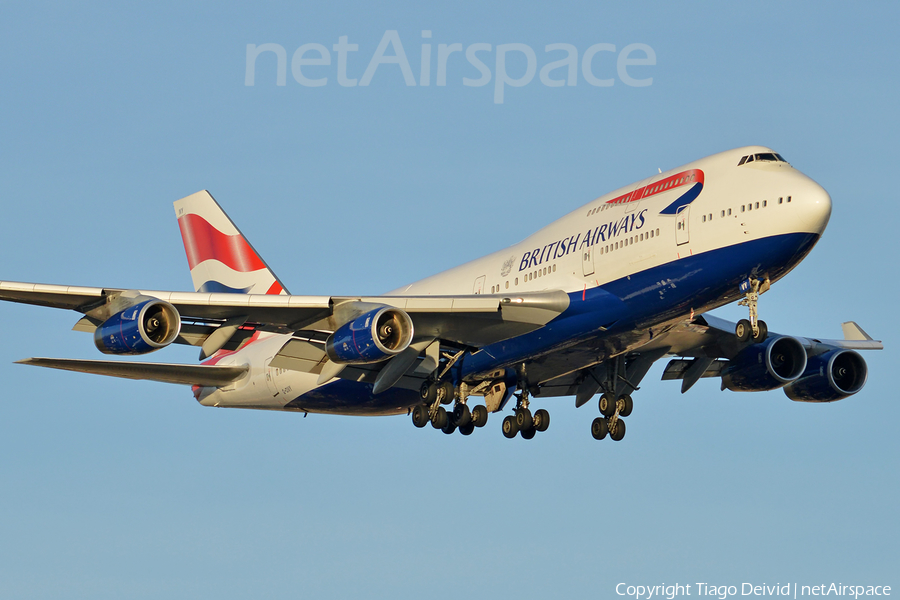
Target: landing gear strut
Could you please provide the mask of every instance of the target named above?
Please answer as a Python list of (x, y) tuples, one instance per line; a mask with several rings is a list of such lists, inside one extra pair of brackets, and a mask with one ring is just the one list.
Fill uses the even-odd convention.
[(735, 335), (740, 342), (745, 342), (752, 339), (755, 344), (766, 340), (768, 331), (766, 323), (758, 318), (758, 304), (759, 296), (770, 288), (770, 282), (768, 278), (763, 281), (752, 279), (742, 283), (740, 289), (745, 293), (745, 297), (738, 302), (739, 306), (747, 306), (749, 310), (749, 319), (742, 319), (736, 324)]

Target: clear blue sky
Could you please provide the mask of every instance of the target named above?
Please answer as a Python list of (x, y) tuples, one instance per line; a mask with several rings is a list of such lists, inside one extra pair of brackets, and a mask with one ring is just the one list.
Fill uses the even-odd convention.
[[(588, 435), (595, 404), (575, 410), (572, 399), (548, 399), (552, 428), (530, 442), (502, 438), (497, 417), (469, 438), (413, 428), (407, 418), (344, 418), (201, 408), (186, 388), (32, 369), (11, 363), (27, 356), (99, 357), (89, 336), (69, 331), (77, 314), (4, 304), (0, 370), (0, 598), (474, 598), (615, 597), (615, 583), (856, 583), (900, 587), (898, 539), (897, 343), (898, 101), (897, 3), (584, 3), (533, 8), (518, 2), (429, 4), (392, 2), (84, 4), (32, 2), (0, 5), (0, 171), (2, 279), (152, 289), (190, 289), (190, 279), (171, 202), (209, 188), (294, 294), (380, 293), (518, 241), (538, 227), (616, 187), (714, 152), (752, 143), (771, 146), (832, 193), (832, 224), (807, 260), (761, 299), (761, 310), (771, 329), (814, 337), (840, 337), (840, 321), (855, 319), (888, 349), (868, 355), (870, 381), (861, 394), (830, 406), (793, 403), (780, 392), (750, 395), (718, 391), (718, 380), (704, 380), (685, 396), (654, 367), (636, 397), (626, 441), (597, 443)], [(418, 83), (422, 43), (439, 44), (491, 44), (481, 56), (496, 78), (496, 45), (520, 43), (535, 50), (538, 74), (524, 87), (507, 86), (500, 105), (494, 85), (465, 86), (480, 73), (458, 53), (449, 56), (446, 85), (407, 86), (398, 65), (381, 65), (368, 86), (341, 87), (337, 64), (301, 66), (303, 76), (329, 78), (323, 87), (302, 87), (286, 68), (286, 85), (277, 87), (274, 53), (258, 58), (255, 86), (245, 86), (246, 45), (280, 44), (289, 60), (302, 44), (336, 45), (341, 35), (360, 48), (348, 58), (347, 77), (360, 80), (383, 35), (396, 29)], [(618, 76), (613, 52), (595, 55), (595, 77), (614, 79), (612, 87), (591, 87), (578, 67), (576, 86), (548, 87), (540, 82), (540, 67), (564, 55), (543, 50), (555, 43), (572, 44), (581, 56), (593, 44), (647, 44), (657, 63), (628, 71), (653, 85), (631, 88)], [(195, 349), (170, 348), (148, 357), (158, 361), (194, 362)], [(524, 54), (508, 52), (509, 76), (525, 73)], [(734, 318), (743, 312), (728, 306), (718, 314)]]

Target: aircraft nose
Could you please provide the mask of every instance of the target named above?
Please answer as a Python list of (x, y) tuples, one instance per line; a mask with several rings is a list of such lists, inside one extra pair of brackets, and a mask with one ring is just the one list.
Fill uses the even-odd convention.
[(811, 179), (804, 177), (805, 180), (793, 196), (792, 201), (801, 204), (802, 211), (800, 215), (799, 224), (803, 231), (813, 233), (820, 234), (825, 230), (830, 218), (832, 207), (832, 201), (830, 196), (824, 188)]

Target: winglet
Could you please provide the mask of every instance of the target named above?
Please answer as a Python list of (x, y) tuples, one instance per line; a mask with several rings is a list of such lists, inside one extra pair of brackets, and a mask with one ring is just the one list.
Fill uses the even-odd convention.
[(871, 341), (873, 340), (855, 321), (850, 321), (842, 323), (842, 329), (845, 340), (862, 341)]

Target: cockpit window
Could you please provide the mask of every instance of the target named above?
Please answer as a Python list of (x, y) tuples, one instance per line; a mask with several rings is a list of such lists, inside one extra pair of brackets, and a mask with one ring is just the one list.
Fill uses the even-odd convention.
[(742, 157), (737, 165), (740, 166), (754, 161), (773, 162), (787, 162), (780, 154), (774, 153), (759, 153)]

